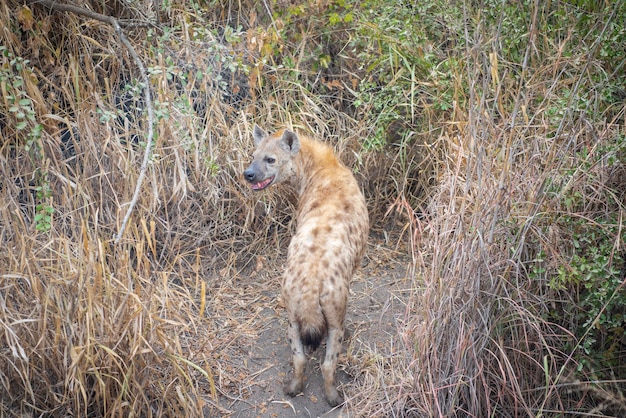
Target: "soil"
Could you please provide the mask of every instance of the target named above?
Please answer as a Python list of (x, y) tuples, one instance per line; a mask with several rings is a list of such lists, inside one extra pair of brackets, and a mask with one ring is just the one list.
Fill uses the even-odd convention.
[[(282, 392), (283, 384), (291, 375), (290, 349), (286, 336), (287, 325), (286, 314), (279, 300), (279, 270), (265, 271), (260, 260), (261, 269), (238, 283), (240, 289), (239, 306), (230, 311), (230, 320), (222, 324), (231, 331), (233, 326), (240, 328), (238, 333), (224, 333), (224, 340), (233, 339), (219, 349), (220, 383), (217, 387), (223, 388), (216, 400), (222, 415), (241, 418), (308, 417), (346, 417), (356, 415), (348, 411), (348, 406), (331, 408), (324, 398), (323, 381), (320, 369), (320, 359), (324, 356), (325, 345), (307, 354), (308, 361), (305, 376), (305, 388), (302, 394), (292, 398)], [(352, 281), (346, 321), (348, 332), (339, 361), (336, 377), (339, 389), (349, 401), (351, 394), (359, 393), (359, 385), (353, 375), (359, 375), (364, 363), (359, 358), (360, 353), (374, 353), (385, 358), (392, 355), (392, 344), (398, 345), (398, 324), (405, 316), (405, 301), (410, 288), (406, 276), (410, 261), (405, 252), (389, 248), (381, 242), (369, 245), (367, 255), (362, 267)], [(218, 295), (225, 300), (230, 297), (223, 293)], [(224, 376), (234, 376), (228, 380)]]

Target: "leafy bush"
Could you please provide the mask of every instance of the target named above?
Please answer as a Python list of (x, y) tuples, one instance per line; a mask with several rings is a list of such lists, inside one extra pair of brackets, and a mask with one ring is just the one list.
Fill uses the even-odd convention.
[(615, 360), (615, 349), (622, 341), (625, 324), (626, 292), (624, 285), (623, 273), (625, 265), (623, 257), (615, 243), (624, 241), (625, 236), (619, 236), (620, 228), (614, 220), (608, 224), (604, 221), (595, 220), (592, 224), (579, 219), (574, 220), (566, 216), (561, 220), (563, 227), (572, 228), (574, 232), (572, 237), (573, 253), (567, 264), (558, 267), (555, 275), (550, 279), (550, 287), (557, 290), (567, 290), (573, 292), (575, 304), (563, 307), (565, 317), (559, 320), (573, 319), (576, 334), (584, 353), (579, 359), (589, 356), (598, 360)]
[[(623, 204), (620, 200), (622, 184), (617, 185), (618, 189), (606, 181), (606, 171), (623, 170), (626, 142), (622, 134), (609, 137), (610, 143), (590, 155), (583, 153), (580, 157), (579, 167), (570, 174), (568, 184), (584, 184), (579, 188), (571, 188), (558, 195), (562, 198), (562, 205), (567, 211), (555, 221), (558, 227), (568, 232), (565, 244), (559, 251), (565, 262), (549, 273), (549, 284), (552, 289), (570, 291), (574, 303), (562, 305), (563, 312), (555, 312), (561, 322), (571, 322), (580, 347), (582, 351), (578, 356), (582, 366), (587, 363), (586, 358), (603, 365), (598, 369), (593, 365), (592, 370), (602, 376), (607, 372), (606, 366), (620, 367), (626, 323), (626, 264), (624, 248), (626, 237), (622, 222)], [(605, 376), (610, 379), (611, 373)]]

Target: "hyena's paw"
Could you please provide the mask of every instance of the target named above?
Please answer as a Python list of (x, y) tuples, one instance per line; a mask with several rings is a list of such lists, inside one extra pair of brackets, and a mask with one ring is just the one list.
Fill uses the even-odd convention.
[(325, 393), (328, 404), (332, 407), (338, 406), (339, 405), (343, 403), (343, 399), (339, 393), (336, 388), (332, 387), (333, 388), (326, 389), (326, 393)]
[(302, 380), (298, 380), (294, 378), (284, 385), (283, 389), (285, 394), (294, 397), (299, 394), (303, 392), (303, 382)]

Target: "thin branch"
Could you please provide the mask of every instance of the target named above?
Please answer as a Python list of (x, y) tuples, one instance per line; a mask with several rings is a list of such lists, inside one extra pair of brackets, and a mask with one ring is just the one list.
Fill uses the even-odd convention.
[(36, 0), (29, 2), (32, 4), (40, 4), (52, 10), (62, 12), (69, 12), (106, 23), (113, 27), (117, 35), (132, 57), (140, 72), (140, 76), (144, 85), (144, 97), (147, 109), (148, 117), (148, 130), (145, 153), (133, 197), (118, 233), (115, 237), (115, 244), (118, 244), (124, 232), (134, 207), (138, 200), (141, 188), (147, 169), (152, 145), (154, 117), (148, 77), (143, 63), (122, 30), (119, 22), (115, 17), (100, 14), (87, 9), (67, 4), (62, 4), (52, 0)]

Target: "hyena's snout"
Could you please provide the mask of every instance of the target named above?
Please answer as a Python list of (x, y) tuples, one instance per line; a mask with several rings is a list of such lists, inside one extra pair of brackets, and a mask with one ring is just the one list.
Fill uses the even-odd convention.
[(253, 166), (252, 165), (246, 169), (243, 174), (244, 177), (247, 182), (251, 183), (257, 181), (257, 174)]
[(271, 176), (267, 177), (265, 173), (259, 168), (256, 162), (254, 162), (243, 172), (244, 179), (251, 184), (251, 188), (254, 190), (262, 190), (266, 188), (274, 181), (275, 177)]

